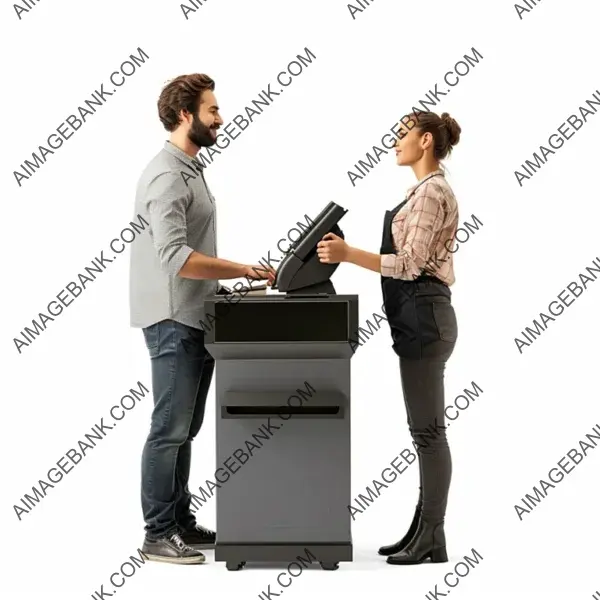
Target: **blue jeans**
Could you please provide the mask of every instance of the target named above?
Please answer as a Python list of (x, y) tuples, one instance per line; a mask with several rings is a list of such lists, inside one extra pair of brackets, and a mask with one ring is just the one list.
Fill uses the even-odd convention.
[(191, 444), (201, 427), (204, 417), (206, 401), (214, 370), (214, 359), (206, 350), (204, 343), (204, 332), (170, 320), (165, 320), (142, 330), (151, 359), (154, 408), (151, 419), (151, 428), (143, 450), (141, 497), (146, 534), (149, 539), (155, 539), (182, 530), (192, 529), (196, 523), (195, 518), (190, 509), (191, 497), (188, 485), (191, 461)]

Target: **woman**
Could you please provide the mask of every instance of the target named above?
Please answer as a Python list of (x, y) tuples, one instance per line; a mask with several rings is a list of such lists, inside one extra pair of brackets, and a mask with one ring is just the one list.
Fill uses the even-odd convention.
[(387, 563), (397, 565), (418, 564), (429, 558), (433, 562), (447, 562), (444, 521), (452, 469), (450, 452), (445, 433), (443, 376), (446, 362), (452, 354), (457, 338), (457, 321), (451, 301), (450, 287), (454, 282), (452, 246), (458, 223), (457, 203), (440, 163), (459, 141), (461, 128), (448, 113), (419, 112), (411, 115), (407, 124), (401, 124), (395, 148), (398, 166), (411, 166), (418, 182), (408, 190), (405, 200), (385, 215), (380, 253), (375, 254), (349, 246), (344, 240), (332, 233), (327, 234), (318, 245), (317, 251), (320, 261), (326, 263), (347, 262), (380, 273), (385, 310), (393, 341), (393, 349), (399, 357), (401, 380), (410, 431), (418, 454), (420, 471), (420, 488), (419, 499), (411, 526), (405, 536), (397, 543), (379, 548), (379, 554), (387, 557)]

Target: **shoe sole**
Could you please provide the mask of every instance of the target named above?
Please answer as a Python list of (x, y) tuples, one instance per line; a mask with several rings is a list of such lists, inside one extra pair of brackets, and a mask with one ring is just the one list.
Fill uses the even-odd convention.
[[(413, 561), (399, 562), (401, 563), (386, 561), (386, 563), (395, 566), (410, 566), (424, 564), (435, 564), (432, 560), (431, 562), (426, 559), (418, 561)], [(446, 561), (437, 561), (440, 562), (448, 562)]]
[(399, 562), (391, 562), (386, 559), (386, 563), (391, 565), (398, 566), (425, 564), (429, 563), (430, 564), (446, 563), (448, 560), (447, 556), (438, 556), (434, 557), (426, 557), (420, 560), (416, 560)]
[(198, 556), (181, 558), (175, 557), (169, 557), (158, 555), (151, 554), (146, 552), (142, 553), (151, 561), (168, 563), (173, 564), (201, 564), (205, 562), (205, 556)]

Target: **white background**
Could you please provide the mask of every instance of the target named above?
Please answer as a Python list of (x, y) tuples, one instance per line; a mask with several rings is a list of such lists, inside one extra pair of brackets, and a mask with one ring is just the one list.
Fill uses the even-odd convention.
[[(354, 563), (341, 563), (339, 571), (306, 570), (286, 591), (286, 598), (367, 597), (423, 598), (474, 547), (484, 558), (456, 588), (454, 598), (589, 598), (600, 585), (597, 508), (600, 455), (598, 447), (521, 522), (512, 507), (600, 420), (597, 385), (600, 283), (595, 282), (521, 356), (512, 340), (600, 253), (597, 174), (600, 116), (595, 115), (521, 188), (512, 173), (600, 86), (597, 39), (598, 6), (590, 1), (542, 2), (520, 20), (511, 1), (431, 0), (425, 4), (377, 0), (353, 20), (345, 1), (210, 0), (186, 20), (177, 2), (45, 0), (18, 19), (9, 2), (2, 6), (3, 120), (1, 185), (3, 238), (2, 398), (3, 402), (2, 596), (13, 599), (54, 598), (64, 600), (86, 598), (110, 577), (144, 541), (139, 497), (141, 452), (149, 426), (151, 403), (149, 395), (20, 522), (12, 506), (139, 380), (150, 386), (150, 363), (141, 333), (128, 327), (128, 254), (123, 254), (20, 355), (13, 338), (131, 221), (136, 179), (167, 138), (155, 112), (160, 87), (179, 74), (204, 71), (216, 79), (216, 95), (227, 123), (307, 47), (318, 57), (208, 169), (207, 178), (219, 206), (219, 256), (243, 262), (258, 261), (305, 213), (313, 217), (331, 200), (350, 210), (340, 224), (351, 245), (377, 252), (384, 211), (396, 205), (415, 181), (411, 170), (397, 168), (392, 152), (354, 188), (345, 173), (473, 47), (484, 57), (435, 110), (451, 112), (464, 130), (448, 166), (463, 222), (475, 214), (485, 225), (456, 253), (453, 299), (459, 322), (459, 341), (447, 367), (446, 391), (449, 402), (474, 380), (484, 391), (449, 430), (454, 469), (446, 526), (450, 563), (393, 568), (375, 553), (379, 545), (399, 540), (408, 527), (416, 501), (417, 469), (411, 466), (353, 525)], [(396, 359), (385, 325), (353, 358), (353, 498), (410, 443)], [(231, 573), (207, 551), (207, 564), (193, 568), (147, 562), (119, 591), (119, 598), (252, 597), (272, 584), (284, 566)], [(20, 189), (11, 173), (140, 46), (151, 58)], [(377, 275), (343, 264), (332, 278), (338, 293), (359, 293), (361, 324), (382, 305)], [(204, 427), (194, 445), (191, 488), (215, 473), (214, 392), (211, 388)], [(197, 515), (207, 527), (215, 524), (215, 499)]]

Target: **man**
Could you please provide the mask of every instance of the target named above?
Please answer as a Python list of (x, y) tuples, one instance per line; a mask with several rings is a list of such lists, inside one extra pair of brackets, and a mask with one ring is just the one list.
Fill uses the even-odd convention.
[(137, 186), (135, 212), (149, 223), (148, 234), (140, 236), (131, 247), (130, 278), (130, 304), (131, 326), (142, 329), (151, 360), (154, 407), (149, 434), (143, 450), (141, 497), (146, 533), (142, 551), (152, 560), (175, 563), (202, 563), (205, 559), (199, 548), (214, 548), (216, 533), (197, 524), (191, 510), (191, 496), (188, 485), (191, 459), (191, 444), (201, 427), (215, 362), (205, 348), (202, 324), (206, 322), (202, 299), (218, 292), (218, 279), (245, 278), (273, 282), (274, 271), (217, 258), (215, 200), (206, 183), (202, 167), (196, 157), (201, 147), (214, 145), (218, 129), (223, 123), (214, 93), (215, 82), (204, 73), (179, 76), (165, 86), (158, 101), (158, 116), (171, 137), (145, 169)]

